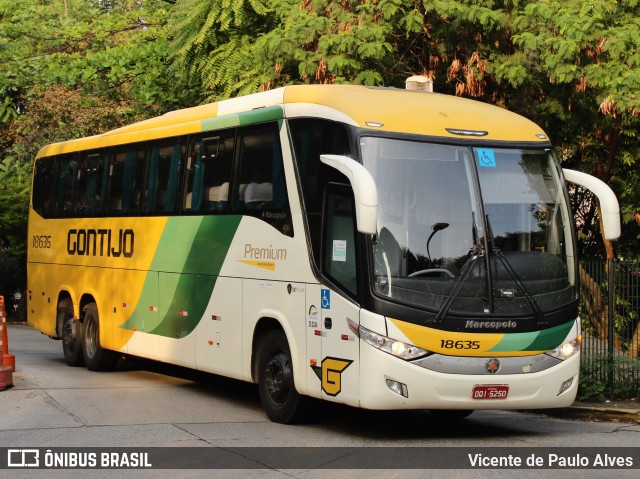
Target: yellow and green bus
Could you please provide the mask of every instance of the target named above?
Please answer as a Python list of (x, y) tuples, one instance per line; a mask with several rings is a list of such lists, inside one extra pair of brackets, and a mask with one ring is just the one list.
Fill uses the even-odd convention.
[(95, 370), (111, 370), (122, 355), (142, 357), (257, 383), (262, 404), (271, 420), (287, 423), (303, 419), (312, 397), (370, 409), (428, 409), (463, 416), (475, 409), (559, 408), (573, 403), (577, 388), (581, 334), (579, 318), (575, 237), (565, 179), (590, 188), (598, 195), (608, 238), (619, 236), (618, 204), (608, 187), (590, 176), (561, 169), (548, 138), (538, 126), (516, 114), (478, 102), (440, 94), (357, 86), (311, 85), (286, 87), (175, 112), (95, 136), (42, 147), (35, 162), (29, 218), (28, 277), (28, 320), (37, 330), (61, 341), (66, 363)]

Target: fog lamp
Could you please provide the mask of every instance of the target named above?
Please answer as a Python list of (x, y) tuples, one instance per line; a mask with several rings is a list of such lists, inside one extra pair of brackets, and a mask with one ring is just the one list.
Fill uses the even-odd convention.
[(390, 390), (391, 390), (397, 394), (402, 396), (406, 398), (408, 398), (408, 389), (406, 385), (406, 384), (393, 380), (389, 379), (386, 379), (387, 386), (388, 386)]
[(573, 382), (573, 378), (571, 378), (563, 382), (559, 391), (558, 395), (560, 395), (566, 391), (570, 388)]

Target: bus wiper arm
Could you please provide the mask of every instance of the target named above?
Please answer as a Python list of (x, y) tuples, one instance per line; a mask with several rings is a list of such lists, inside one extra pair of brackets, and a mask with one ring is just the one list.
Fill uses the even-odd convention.
[(492, 249), (493, 254), (498, 258), (511, 278), (521, 290), (529, 304), (535, 313), (537, 319), (538, 325), (544, 322), (544, 314), (535, 298), (530, 293), (522, 280), (500, 249), (494, 246)]
[(434, 323), (441, 323), (444, 317), (449, 310), (453, 302), (459, 294), (464, 284), (474, 268), (477, 258), (483, 255), (482, 249), (480, 245), (478, 245), (479, 254), (476, 252), (470, 259), (466, 261), (460, 275), (454, 285), (449, 295), (433, 320)]
[(436, 323), (441, 323), (444, 317), (448, 312), (453, 302), (458, 296), (464, 284), (474, 268), (477, 260), (479, 258), (485, 257), (485, 249), (479, 237), (475, 219), (475, 212), (472, 212), (472, 247), (470, 251), (471, 257), (464, 263), (459, 277), (452, 287), (450, 293), (435, 317), (432, 322)]

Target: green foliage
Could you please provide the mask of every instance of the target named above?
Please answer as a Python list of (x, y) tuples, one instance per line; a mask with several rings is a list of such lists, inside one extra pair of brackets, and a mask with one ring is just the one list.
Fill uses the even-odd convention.
[(194, 94), (182, 77), (170, 76), (167, 71), (168, 36), (166, 25), (170, 4), (161, 0), (106, 2), (79, 0), (67, 0), (63, 3), (43, 0), (0, 0), (0, 41), (0, 58), (4, 67), (0, 74), (0, 116), (5, 123), (16, 120), (23, 109), (23, 100), (35, 86), (63, 86), (68, 89), (91, 94), (124, 106), (133, 114), (155, 115), (193, 102)]
[(28, 206), (30, 186), (30, 175), (31, 169), (30, 164), (16, 161), (12, 158), (4, 158), (0, 163), (0, 210), (1, 214), (0, 229), (0, 250), (15, 256), (24, 256), (26, 252), (25, 244)]
[(12, 292), (25, 290), (26, 270), (25, 266), (26, 252), (27, 220), (31, 169), (30, 164), (17, 161), (13, 158), (4, 158), (0, 163), (0, 294), (8, 300)]
[[(578, 400), (585, 401), (597, 401), (602, 402), (606, 399), (625, 399), (636, 398), (640, 393), (640, 362), (621, 355), (614, 356), (613, 361), (605, 354), (598, 354), (584, 359), (581, 364), (578, 395)], [(612, 373), (613, 383), (609, 385), (606, 377)]]
[(581, 371), (578, 394), (576, 398), (580, 401), (591, 401), (604, 402), (606, 398), (606, 383), (596, 377), (591, 376), (587, 370)]
[[(258, 90), (263, 76), (250, 52), (257, 37), (269, 29), (271, 17), (271, 9), (269, 0), (224, 0), (213, 2), (205, 0), (181, 0), (174, 8), (168, 28), (174, 35), (171, 51), (175, 60), (172, 69), (179, 78), (183, 73), (203, 88), (203, 99), (210, 99), (254, 92)], [(218, 91), (226, 92), (226, 95), (218, 95)]]
[(394, 49), (389, 37), (400, 1), (378, 2), (345, 1), (341, 2), (276, 0), (266, 3), (247, 1), (233, 11), (222, 8), (226, 2), (212, 4), (205, 0), (183, 0), (176, 5), (170, 28), (176, 32), (172, 46), (172, 51), (178, 67), (200, 77), (200, 81), (207, 91), (210, 99), (221, 98), (258, 91), (289, 83), (325, 83), (344, 82), (374, 84), (383, 81), (382, 67)]
[(140, 119), (192, 104), (199, 98), (183, 77), (169, 75), (167, 64), (168, 45), (166, 23), (171, 4), (161, 0), (70, 0), (53, 2), (49, 0), (0, 0), (0, 148), (0, 264), (11, 265), (9, 272), (3, 271), (0, 293), (10, 293), (5, 288), (23, 289), (30, 177), (33, 160), (39, 148), (49, 143), (100, 133)]

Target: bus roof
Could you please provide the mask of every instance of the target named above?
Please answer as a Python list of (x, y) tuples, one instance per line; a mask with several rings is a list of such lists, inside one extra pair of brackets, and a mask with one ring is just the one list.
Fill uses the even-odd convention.
[(273, 119), (300, 117), (315, 117), (341, 121), (353, 125), (378, 131), (416, 134), (437, 137), (463, 138), (499, 141), (548, 143), (548, 138), (539, 126), (521, 116), (501, 108), (477, 101), (442, 94), (417, 92), (398, 89), (349, 85), (300, 85), (282, 87), (277, 89), (172, 112), (98, 135), (45, 146), (38, 152), (38, 157), (170, 137)]

